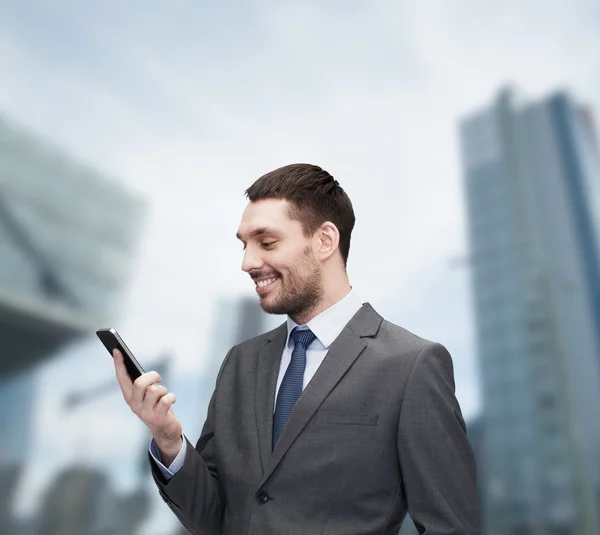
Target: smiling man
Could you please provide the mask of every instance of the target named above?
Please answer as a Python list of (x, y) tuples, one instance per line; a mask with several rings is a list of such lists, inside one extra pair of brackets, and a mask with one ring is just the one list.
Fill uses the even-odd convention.
[(408, 511), (421, 534), (480, 534), (474, 457), (468, 441), (464, 421), (455, 394), (452, 359), (444, 346), (424, 339), (383, 319), (369, 303), (363, 303), (350, 284), (346, 269), (355, 219), (351, 201), (334, 178), (316, 165), (289, 165), (262, 176), (246, 192), (249, 200), (236, 235), (244, 247), (242, 268), (253, 280), (263, 310), (288, 317), (279, 328), (239, 344), (229, 351), (220, 369), (201, 436), (194, 447), (183, 434), (182, 428), (171, 408), (176, 396), (163, 387), (156, 372), (148, 372), (131, 384), (119, 353), (114, 354), (117, 375), (127, 403), (153, 434), (150, 459), (153, 476), (162, 497), (187, 529), (196, 534), (309, 535), (396, 534)]

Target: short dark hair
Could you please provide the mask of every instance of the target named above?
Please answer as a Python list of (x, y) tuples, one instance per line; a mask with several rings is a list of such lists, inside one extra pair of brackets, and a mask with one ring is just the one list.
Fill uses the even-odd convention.
[(290, 204), (289, 217), (300, 222), (306, 236), (312, 235), (323, 222), (330, 221), (337, 227), (340, 235), (339, 247), (344, 266), (346, 268), (350, 245), (351, 235), (355, 222), (355, 217), (351, 201), (339, 183), (326, 171), (316, 165), (306, 164), (292, 164), (277, 169), (260, 177), (244, 193), (251, 202), (272, 198), (287, 200)]

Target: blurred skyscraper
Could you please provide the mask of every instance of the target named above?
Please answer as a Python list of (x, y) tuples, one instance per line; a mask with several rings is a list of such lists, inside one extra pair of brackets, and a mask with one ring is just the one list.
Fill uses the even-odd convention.
[(32, 535), (131, 535), (138, 532), (138, 525), (148, 513), (149, 503), (146, 489), (138, 488), (126, 494), (116, 492), (107, 474), (99, 470), (84, 465), (67, 467), (63, 470), (44, 493), (40, 513), (33, 524)]
[(483, 443), (485, 424), (483, 417), (479, 416), (470, 421), (466, 422), (468, 439), (474, 453), (476, 462), (478, 499), (481, 506), (484, 500), (484, 487), (482, 484), (486, 481), (485, 466), (483, 455)]
[(34, 393), (33, 370), (56, 354), (68, 344), (92, 333), (106, 319), (128, 279), (130, 263), (142, 224), (144, 204), (124, 188), (71, 158), (48, 142), (0, 117), (0, 347), (0, 400), (4, 408), (0, 421), (0, 472), (3, 483), (0, 489), (0, 526), (9, 526), (10, 501), (18, 481), (18, 475), (27, 456), (30, 439), (31, 410)]
[(567, 93), (560, 92), (534, 103), (518, 103), (509, 90), (502, 91), (493, 105), (461, 121), (460, 130), (468, 207), (469, 235), (485, 422), (482, 435), (483, 509), (487, 534), (576, 534), (597, 535), (600, 531), (600, 418), (600, 273), (599, 269), (600, 161), (589, 112), (584, 112)]
[(119, 516), (117, 496), (112, 489), (107, 475), (98, 470), (82, 467), (74, 467), (64, 470), (47, 490), (43, 498), (41, 511), (34, 531), (34, 535), (109, 535), (117, 532)]

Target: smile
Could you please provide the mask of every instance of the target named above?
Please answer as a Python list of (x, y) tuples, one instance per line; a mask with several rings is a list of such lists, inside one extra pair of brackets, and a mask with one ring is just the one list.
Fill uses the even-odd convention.
[(257, 286), (262, 287), (260, 288), (265, 287), (272, 283), (277, 279), (275, 278), (276, 277), (268, 279), (259, 281), (256, 282)]
[(277, 281), (279, 277), (272, 277), (267, 279), (255, 280), (256, 288), (257, 292), (262, 294), (263, 293), (269, 290), (272, 285)]

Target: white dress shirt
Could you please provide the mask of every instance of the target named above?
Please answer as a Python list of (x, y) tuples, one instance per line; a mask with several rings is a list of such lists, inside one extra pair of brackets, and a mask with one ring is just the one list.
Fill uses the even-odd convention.
[[(350, 320), (361, 307), (362, 303), (355, 290), (351, 289), (347, 295), (331, 307), (320, 313), (304, 325), (299, 325), (288, 316), (287, 321), (287, 339), (282, 354), (275, 395), (274, 412), (278, 392), (285, 373), (291, 361), (291, 355), (294, 348), (290, 335), (295, 326), (301, 329), (309, 329), (315, 334), (316, 338), (306, 350), (306, 364), (303, 383), (303, 390), (317, 371), (332, 344)], [(183, 446), (174, 460), (168, 468), (161, 463), (160, 451), (152, 438), (150, 445), (150, 452), (164, 478), (169, 479), (183, 466), (186, 450), (186, 441), (183, 439)]]

